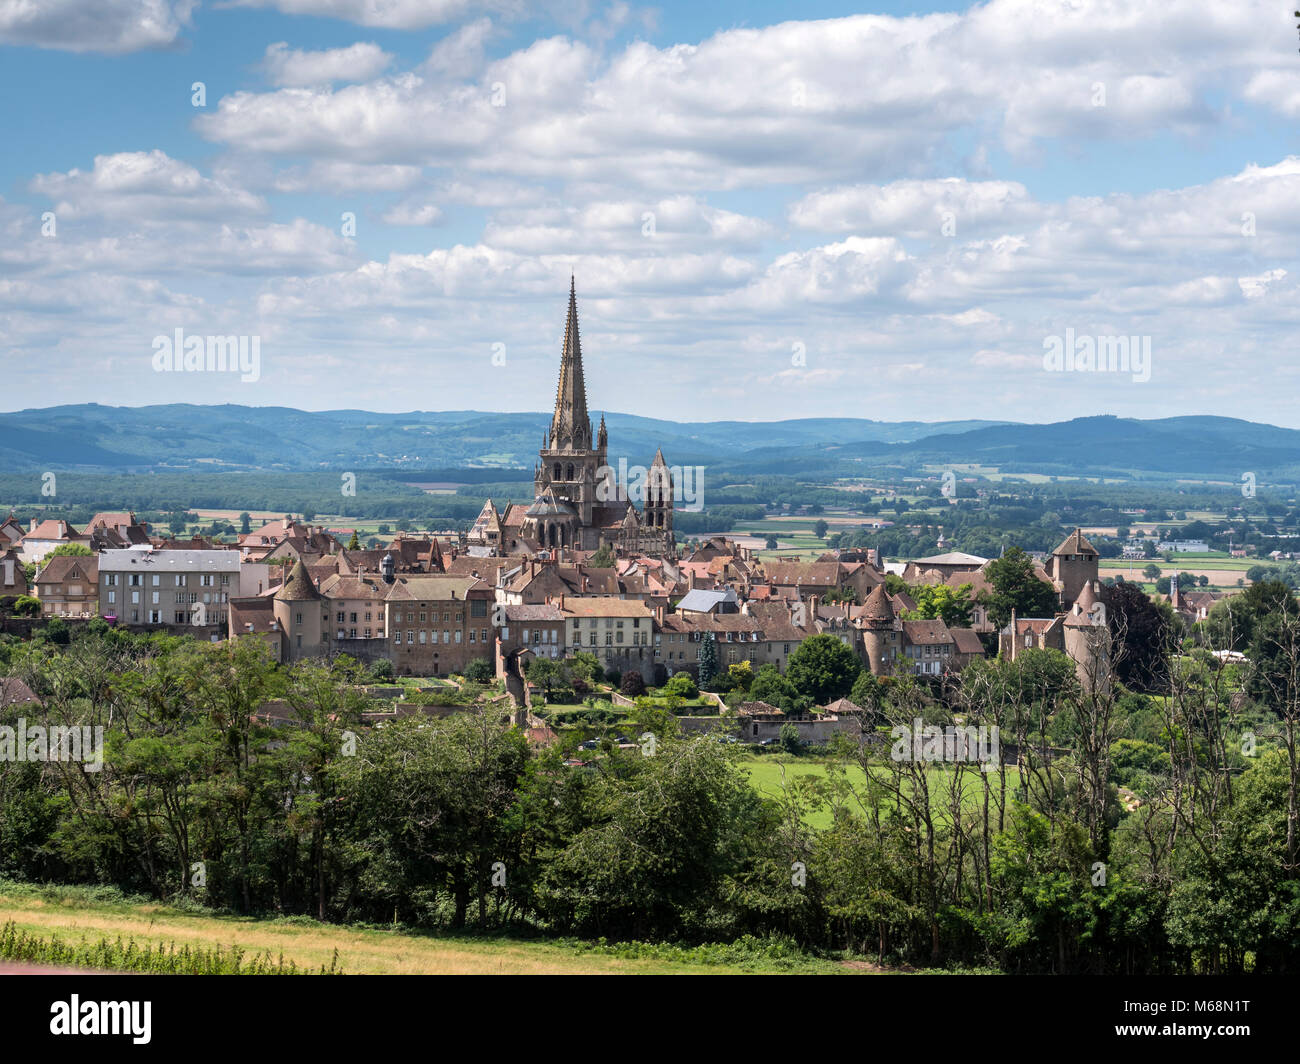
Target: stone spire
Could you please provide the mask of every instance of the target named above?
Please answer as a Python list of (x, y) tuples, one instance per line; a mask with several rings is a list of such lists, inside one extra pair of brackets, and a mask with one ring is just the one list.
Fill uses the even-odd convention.
[(579, 334), (575, 281), (571, 275), (571, 289), (555, 408), (551, 425), (549, 443), (550, 449), (590, 450), (592, 432), (587, 407)]

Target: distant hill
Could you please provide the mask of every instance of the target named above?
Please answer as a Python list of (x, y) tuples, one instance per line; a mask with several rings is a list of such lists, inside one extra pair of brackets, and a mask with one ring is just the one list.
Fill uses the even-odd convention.
[[(127, 408), (84, 404), (0, 414), (0, 465), (16, 470), (41, 469), (136, 471), (193, 470), (308, 470), (351, 468), (425, 468), (467, 466), (531, 468), (551, 417), (543, 413), (502, 414), (472, 411), (377, 413), (355, 410), (307, 412), (281, 407), (166, 405)], [(913, 441), (934, 433), (959, 432), (1000, 422), (885, 423), (859, 419), (806, 419), (770, 423), (724, 422), (679, 423), (621, 414), (606, 414), (613, 456), (626, 456), (630, 462), (648, 464), (660, 446), (675, 464), (696, 464), (739, 458), (755, 448), (774, 446), (790, 449), (824, 446), (848, 440)]]
[[(1210, 475), (1237, 481), (1244, 472), (1300, 473), (1300, 431), (1210, 415), (1147, 420), (1101, 416), (1048, 424), (1023, 424), (1001, 421), (887, 422), (850, 418), (820, 418), (765, 422), (678, 422), (607, 413), (612, 459), (647, 464), (660, 446), (671, 464), (710, 464), (744, 475), (783, 474), (819, 477), (852, 475), (878, 469), (912, 470), (941, 464), (990, 466), (1006, 471), (1068, 476)], [(353, 410), (307, 412), (281, 407), (170, 405), (128, 408), (84, 404), (0, 414), (0, 469), (14, 472), (47, 470), (116, 472), (219, 471), (494, 468), (531, 470), (549, 422), (549, 414), (464, 411), (381, 413)]]

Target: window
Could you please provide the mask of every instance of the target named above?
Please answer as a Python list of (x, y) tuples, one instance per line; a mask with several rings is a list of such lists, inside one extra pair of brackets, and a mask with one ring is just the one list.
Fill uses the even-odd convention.
[(118, 584), (117, 574), (111, 573), (106, 575), (106, 579), (105, 582), (107, 587), (114, 587)]
[(136, 573), (132, 573), (130, 576), (130, 586), (137, 587), (141, 584), (140, 574)]
[(108, 604), (115, 604), (115, 591), (107, 591), (107, 600)]
[(152, 586), (160, 586), (161, 579), (159, 574), (152, 574)]
[(462, 632), (459, 630), (455, 630), (455, 642), (459, 645), (462, 641)]
[(350, 622), (354, 624), (357, 622), (357, 612), (350, 612)]
[(484, 628), (485, 629), (481, 629), (481, 642), (486, 643), (489, 641), (488, 633), (488, 629)]
[(477, 599), (470, 602), (470, 613), (471, 617), (486, 617), (488, 612), (488, 604), (486, 599)]
[(213, 574), (200, 574), (200, 586), (205, 587), (212, 587), (215, 583)]
[(407, 638), (406, 643), (411, 646), (414, 642), (414, 631), (409, 629), (406, 633)]
[(431, 639), (431, 643), (436, 644), (438, 643), (438, 631), (435, 629), (430, 632)]
[(401, 632), (399, 631), (395, 633), (394, 643), (400, 645), (401, 641)]
[(132, 591), (131, 596), (132, 594), (131, 600), (132, 604), (137, 604), (140, 602), (139, 591)]
[(345, 615), (344, 611), (338, 611), (336, 618), (337, 622), (341, 623), (345, 620)]
[(187, 574), (176, 574), (176, 587), (183, 587), (187, 586)]
[(468, 643), (476, 643), (476, 631), (473, 629), (469, 629), (468, 636)]
[(303, 614), (300, 612), (296, 612), (296, 619), (295, 623), (299, 625), (303, 623)]
[(159, 592), (155, 591), (151, 593), (151, 600), (153, 604), (157, 605), (160, 600), (160, 596)]
[(422, 646), (426, 643), (426, 637), (427, 633), (426, 630), (420, 630), (419, 637), (419, 641)]

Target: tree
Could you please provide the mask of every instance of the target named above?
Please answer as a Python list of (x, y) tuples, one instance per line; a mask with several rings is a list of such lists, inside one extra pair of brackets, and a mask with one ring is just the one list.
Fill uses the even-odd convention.
[(798, 692), (806, 696), (816, 704), (824, 704), (848, 695), (862, 670), (861, 660), (848, 645), (832, 635), (823, 633), (804, 640), (789, 658), (786, 674), (788, 679)]
[(697, 698), (699, 693), (695, 683), (688, 672), (678, 672), (669, 679), (662, 689), (664, 694), (687, 700)]
[(242, 512), (239, 516), (240, 523), (239, 532), (246, 535), (251, 532), (251, 515), (247, 512)]
[(28, 595), (20, 595), (15, 600), (13, 607), (13, 613), (17, 616), (38, 616), (41, 611), (41, 603), (38, 598)]
[(602, 544), (600, 548), (589, 557), (587, 564), (593, 568), (609, 568), (614, 566), (616, 560), (613, 552), (608, 544)]
[(999, 558), (989, 563), (985, 573), (993, 591), (984, 595), (990, 619), (997, 628), (1005, 627), (1009, 622), (1013, 609), (1020, 617), (1043, 617), (1055, 615), (1058, 606), (1057, 597), (1054, 587), (1038, 576), (1032, 558), (1019, 547), (1011, 547)]
[(904, 619), (941, 619), (949, 627), (969, 627), (971, 623), (972, 596), (970, 584), (964, 584), (956, 589), (940, 583), (939, 585), (923, 585), (910, 589), (909, 593), (917, 605), (917, 609), (906, 614)]
[(1150, 581), (1156, 581), (1162, 574), (1162, 570), (1154, 564), (1147, 564), (1143, 570), (1143, 575)]
[(350, 551), (356, 551), (360, 549), (360, 545), (357, 532), (354, 528), (346, 549)]
[(742, 690), (747, 690), (751, 685), (754, 675), (751, 661), (743, 660), (728, 666), (728, 673), (735, 689)]
[(469, 663), (465, 670), (465, 678), (469, 681), (482, 684), (491, 683), (495, 677), (494, 669), (491, 661), (486, 658), (476, 658)]
[(764, 702), (792, 714), (801, 714), (811, 706), (812, 700), (798, 691), (787, 676), (782, 675), (774, 664), (769, 663), (762, 666), (750, 685), (748, 701)]
[(393, 680), (393, 668), (391, 660), (384, 658), (380, 658), (370, 664), (370, 674), (375, 681), (384, 682)]
[(641, 673), (630, 668), (622, 677), (620, 689), (623, 695), (630, 698), (636, 698), (646, 694), (646, 686)]
[(765, 540), (765, 549), (772, 551), (778, 549), (778, 541), (776, 535), (768, 535)]
[(46, 558), (62, 556), (66, 556), (89, 557), (94, 556), (94, 552), (83, 544), (75, 543), (64, 543), (54, 548), (45, 555)]
[(783, 753), (798, 754), (802, 751), (802, 745), (797, 727), (791, 723), (785, 723), (780, 727), (779, 740)]
[(706, 686), (711, 683), (717, 671), (717, 656), (716, 641), (712, 632), (706, 632), (702, 640), (699, 661), (699, 681), (701, 686)]
[(1172, 608), (1167, 602), (1155, 603), (1137, 584), (1121, 581), (1106, 590), (1105, 597), (1108, 625), (1116, 643), (1114, 651), (1116, 678), (1133, 690), (1148, 693), (1160, 693), (1167, 689), (1169, 661), (1177, 625)]
[(829, 528), (828, 523), (823, 519), (819, 519), (814, 526), (814, 536), (819, 539), (825, 539)]

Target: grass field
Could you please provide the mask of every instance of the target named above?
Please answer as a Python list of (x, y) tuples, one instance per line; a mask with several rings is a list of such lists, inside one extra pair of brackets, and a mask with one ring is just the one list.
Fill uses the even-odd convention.
[[(745, 762), (743, 766), (753, 786), (766, 797), (778, 798), (785, 784), (803, 778), (826, 779), (829, 774), (826, 764), (820, 761), (774, 754), (757, 756)], [(803, 818), (812, 828), (825, 829), (832, 825), (834, 813), (828, 805), (822, 805)], [(930, 779), (931, 791), (937, 807), (942, 804), (942, 796), (947, 794), (946, 770), (934, 766)], [(962, 801), (968, 806), (982, 802), (982, 787), (974, 773), (967, 775)], [(845, 776), (848, 782), (860, 791), (866, 780), (865, 773), (857, 765), (846, 768)], [(1008, 773), (1008, 790), (1014, 789), (1015, 769)], [(855, 812), (862, 811), (854, 807)]]
[[(758, 954), (731, 962), (695, 959), (694, 952), (666, 947), (646, 949), (650, 956), (613, 955), (578, 942), (413, 934), (374, 929), (349, 928), (303, 920), (263, 920), (192, 913), (149, 902), (105, 899), (100, 892), (85, 888), (36, 887), (0, 881), (0, 918), (14, 921), (19, 930), (46, 936), (56, 934), (65, 941), (134, 938), (139, 944), (163, 942), (211, 948), (238, 946), (252, 954), (267, 953), (313, 970), (330, 966), (337, 950), (338, 967), (346, 974), (722, 974), (797, 972), (828, 974), (863, 974), (863, 964), (802, 956), (769, 959)], [(705, 948), (705, 952), (719, 953), (719, 947)]]

